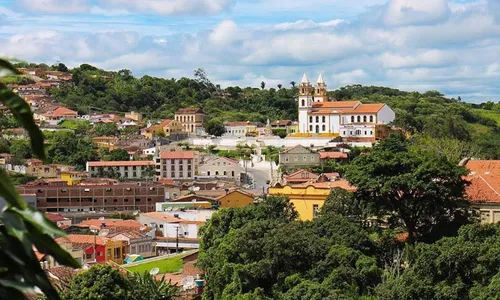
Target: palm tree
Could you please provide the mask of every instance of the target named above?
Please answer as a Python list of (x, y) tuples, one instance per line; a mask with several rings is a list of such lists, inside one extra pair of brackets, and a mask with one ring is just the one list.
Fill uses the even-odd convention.
[(264, 90), (266, 85), (266, 84), (263, 80), (261, 83), (261, 89)]
[(132, 275), (129, 275), (129, 279), (133, 284), (136, 290), (134, 291), (140, 299), (165, 300), (170, 300), (175, 297), (179, 296), (179, 289), (169, 281), (169, 282), (166, 281), (164, 275), (158, 282), (147, 270), (142, 274), (137, 272)]
[(280, 89), (282, 88), (282, 84), (278, 84), (277, 86), (279, 90)]
[(295, 81), (291, 81), (290, 84), (293, 86), (291, 87), (295, 87), (296, 83)]

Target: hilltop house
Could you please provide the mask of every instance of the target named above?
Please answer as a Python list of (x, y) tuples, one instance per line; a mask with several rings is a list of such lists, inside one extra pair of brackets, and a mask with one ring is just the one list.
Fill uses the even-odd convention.
[(192, 133), (198, 133), (199, 131), (203, 131), (203, 124), (206, 116), (201, 109), (197, 108), (182, 108), (177, 111), (174, 119), (182, 124), (185, 132)]

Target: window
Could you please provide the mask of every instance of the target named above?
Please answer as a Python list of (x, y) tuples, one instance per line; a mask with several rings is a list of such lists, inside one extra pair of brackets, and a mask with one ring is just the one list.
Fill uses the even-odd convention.
[(324, 116), (322, 116), (322, 121), (323, 123), (326, 122), (326, 117)]
[(355, 117), (353, 116), (351, 116), (351, 122), (355, 122)]
[(319, 123), (319, 116), (316, 116), (316, 123)]
[(370, 131), (370, 135), (373, 135), (373, 131)]
[(322, 125), (322, 131), (326, 131), (326, 126), (324, 125)]
[(367, 135), (367, 131), (364, 131), (364, 134)]
[(311, 115), (309, 118), (309, 122), (312, 123), (313, 122), (313, 118)]
[(346, 131), (343, 131), (343, 135), (347, 134), (346, 133)]
[(219, 174), (219, 172), (217, 171), (215, 171), (215, 175), (218, 176)]
[(357, 116), (357, 121), (358, 123), (361, 122), (361, 117), (359, 116)]
[(124, 202), (128, 202), (128, 199), (124, 199)]
[(294, 161), (298, 161), (298, 156), (295, 156), (294, 159)]
[(301, 102), (303, 107), (304, 105), (305, 107), (305, 100), (303, 98)]
[(309, 131), (312, 132), (313, 131), (313, 127), (311, 124), (309, 127)]
[(369, 118), (370, 122), (373, 122), (373, 116), (370, 116)]
[(115, 203), (119, 201), (116, 199), (113, 200), (114, 204)]
[(367, 122), (367, 116), (363, 116), (363, 122)]
[(313, 206), (313, 218), (318, 218), (319, 214), (319, 205), (315, 204)]
[(111, 249), (107, 249), (107, 256), (108, 258), (111, 257)]
[(207, 176), (210, 176), (211, 172), (209, 171), (207, 171)]
[(231, 171), (231, 176), (234, 177), (235, 176), (235, 172), (233, 171)]
[(223, 174), (225, 176), (227, 176), (227, 171), (224, 171)]

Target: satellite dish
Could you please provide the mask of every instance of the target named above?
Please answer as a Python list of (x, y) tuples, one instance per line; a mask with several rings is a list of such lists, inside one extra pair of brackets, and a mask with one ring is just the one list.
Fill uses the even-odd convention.
[(154, 276), (158, 274), (160, 270), (158, 267), (154, 267), (156, 268), (151, 269), (149, 273), (150, 275)]
[(105, 220), (105, 217), (100, 217), (99, 220)]
[(99, 231), (98, 235), (102, 237), (107, 236), (109, 233), (109, 229), (104, 229), (100, 231)]
[(137, 211), (136, 209), (133, 213), (133, 216), (137, 216), (139, 213), (138, 209)]

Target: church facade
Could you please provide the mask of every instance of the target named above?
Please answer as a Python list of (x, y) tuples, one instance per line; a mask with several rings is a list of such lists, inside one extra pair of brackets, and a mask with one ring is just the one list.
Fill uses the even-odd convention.
[(386, 125), (395, 120), (395, 114), (393, 110), (385, 104), (381, 103), (364, 104), (359, 101), (329, 101), (327, 93), (327, 86), (321, 74), (313, 87), (305, 73), (299, 86), (298, 109), (299, 123), (298, 136), (335, 136), (357, 138), (375, 138), (378, 127)]

